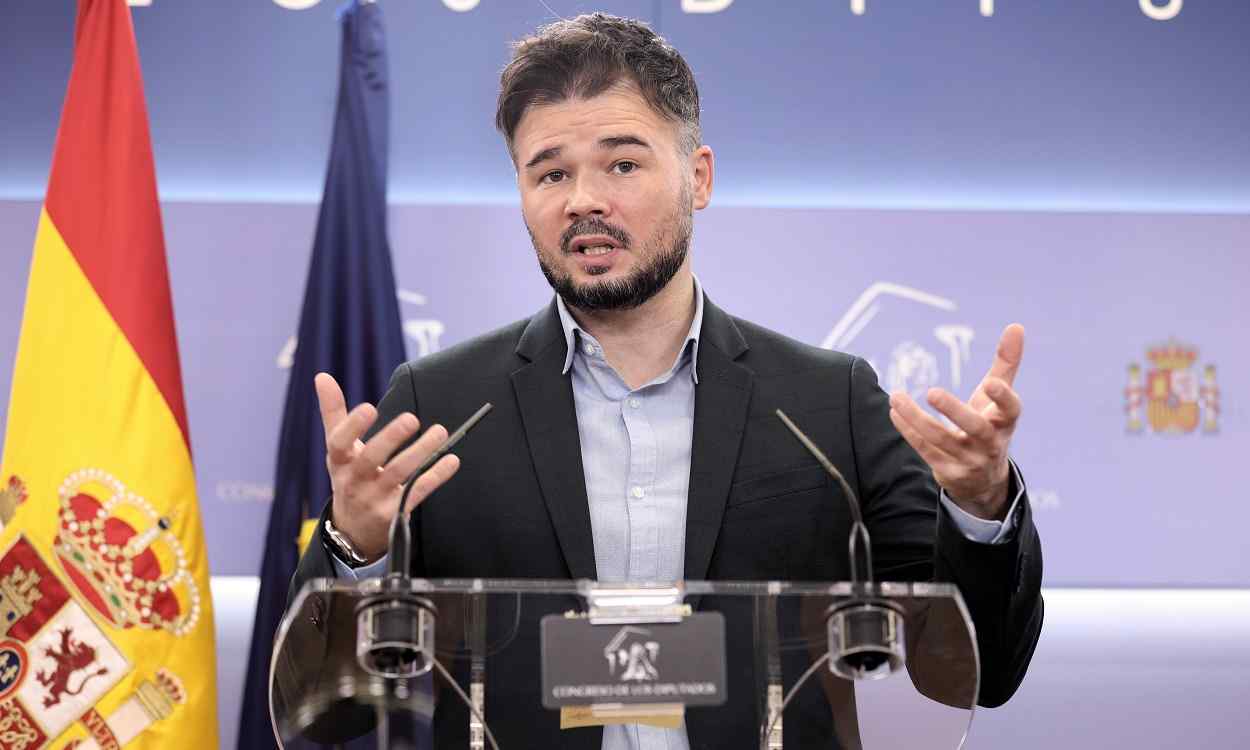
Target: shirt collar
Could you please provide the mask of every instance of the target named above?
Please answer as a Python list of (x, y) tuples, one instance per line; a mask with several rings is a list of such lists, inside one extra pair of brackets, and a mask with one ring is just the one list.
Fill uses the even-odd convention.
[[(699, 336), (701, 331), (704, 309), (704, 300), (702, 288), (697, 276), (692, 274), (696, 304), (695, 313), (684, 344), (674, 365), (675, 368), (689, 347), (692, 361), (691, 373), (693, 382), (698, 385), (697, 369)], [(562, 298), (557, 294), (556, 299), (557, 311), (564, 335), (566, 346), (566, 355), (561, 374), (569, 374), (576, 351), (576, 335), (591, 337), (574, 319)]]

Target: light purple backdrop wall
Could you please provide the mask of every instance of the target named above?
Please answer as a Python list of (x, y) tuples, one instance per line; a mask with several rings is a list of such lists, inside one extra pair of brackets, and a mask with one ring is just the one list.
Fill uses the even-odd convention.
[[(1250, 514), (1237, 488), (1250, 432), (1245, 404), (1250, 357), (1245, 344), (1250, 216), (894, 211), (713, 207), (699, 215), (694, 246), (696, 270), (713, 299), (730, 311), (814, 344), (832, 343), (873, 360), (886, 384), (914, 388), (933, 382), (967, 395), (988, 366), (998, 334), (1007, 322), (1021, 321), (1028, 331), (1024, 366), (1017, 382), (1027, 408), (1013, 448), (1030, 486), (1045, 544), (1049, 585), (1124, 585), (1243, 586), (1250, 583), (1243, 550)], [(286, 373), (279, 363), (294, 331), (315, 218), (313, 205), (168, 203), (164, 215), (193, 446), (214, 574), (253, 575), (258, 571)], [(398, 206), (391, 209), (392, 238), (410, 354), (451, 344), (538, 310), (550, 293), (536, 267), (516, 207), (504, 206)], [(1144, 408), (1142, 432), (1129, 433), (1125, 391), (1131, 362), (1150, 372), (1147, 349), (1173, 339), (1197, 352), (1191, 373), (1201, 386), (1202, 367), (1213, 363), (1220, 392), (1217, 431), (1164, 435), (1152, 431)], [(0, 419), (4, 414), (38, 203), (0, 202)]]
[[(1250, 585), (1250, 569), (1240, 560), (1248, 518), (1237, 463), (1247, 454), (1246, 282), (1250, 280), (1250, 97), (1246, 97), (1250, 3), (1240, 0), (1110, 2), (1001, 0), (987, 19), (973, 0), (933, 3), (868, 0), (859, 16), (845, 0), (735, 0), (718, 13), (684, 13), (680, 0), (484, 0), (467, 14), (424, 0), (386, 3), (394, 87), (390, 192), (395, 206), (392, 236), (414, 354), (437, 333), (442, 346), (535, 310), (547, 298), (519, 222), (511, 171), (491, 126), (497, 73), (507, 57), (507, 44), (553, 16), (598, 9), (645, 18), (683, 50), (700, 79), (706, 136), (717, 149), (717, 200), (698, 220), (695, 264), (714, 299), (731, 310), (816, 344), (833, 332), (883, 369), (953, 385), (951, 350), (972, 330), (967, 359), (957, 358), (964, 393), (986, 365), (996, 333), (1011, 318), (1029, 326), (1025, 366), (1019, 380), (1027, 412), (1014, 448), (1031, 484), (1050, 585)], [(277, 363), (294, 328), (329, 140), (337, 53), (336, 1), (293, 12), (267, 0), (157, 0), (135, 11), (161, 193), (164, 209), (192, 432), (215, 580), (223, 747), (233, 738), (285, 378)], [(1244, 745), (1247, 591), (1052, 590), (1047, 593), (1047, 626), (1028, 678), (1013, 702), (978, 719), (972, 747), (1224, 747)], [(6, 3), (0, 34), (0, 418), (4, 416), (29, 257), (71, 57), (74, 2)], [(1214, 362), (1221, 391), (1218, 434), (1126, 434), (1126, 368), (1171, 336), (1198, 349), (1197, 371)], [(793, 210), (797, 206), (1138, 211), (1110, 214)], [(1165, 22), (1146, 17), (1146, 5), (1180, 11)], [(879, 281), (897, 286), (854, 304)]]

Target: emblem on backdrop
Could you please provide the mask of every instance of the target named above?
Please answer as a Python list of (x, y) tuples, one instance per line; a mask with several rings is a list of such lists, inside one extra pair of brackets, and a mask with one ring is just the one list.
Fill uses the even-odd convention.
[[(900, 390), (907, 392), (921, 405), (926, 405), (925, 394), (929, 388), (940, 386), (959, 394), (964, 386), (971, 345), (976, 331), (959, 314), (957, 304), (951, 299), (920, 289), (890, 282), (875, 282), (864, 291), (838, 320), (822, 342), (821, 347), (862, 354), (878, 374), (882, 388), (889, 392)], [(902, 335), (883, 335), (883, 331), (903, 331)]]
[[(186, 635), (197, 623), (200, 611), (199, 594), (180, 544), (170, 530), (170, 519), (158, 515), (149, 503), (103, 471), (86, 468), (67, 477), (59, 488), (58, 530), (49, 559), (22, 534), (0, 553), (0, 750), (41, 750), (52, 747), (60, 736), (76, 724), (86, 730), (89, 738), (73, 741), (61, 750), (91, 750), (123, 747), (154, 723), (169, 717), (187, 698), (177, 675), (164, 668), (132, 682), (133, 689), (107, 717), (95, 708), (135, 667), (110, 634), (133, 628), (164, 631), (176, 637)], [(30, 490), (14, 475), (0, 490), (0, 522), (8, 523), (28, 498)]]
[[(401, 323), (404, 336), (415, 345), (415, 358), (417, 359), (441, 350), (441, 337), (445, 331), (445, 325), (441, 320), (433, 318), (411, 308), (425, 306), (428, 302), (426, 296), (416, 291), (401, 288), (396, 290), (398, 299), (401, 304)], [(298, 345), (297, 336), (291, 335), (280, 350), (276, 358), (276, 364), (279, 369), (290, 369), (294, 362), (294, 355)]]
[(1219, 427), (1219, 393), (1215, 364), (1207, 363), (1199, 367), (1199, 352), (1197, 348), (1174, 339), (1148, 348), (1145, 354), (1147, 364), (1145, 368), (1137, 362), (1128, 364), (1125, 397), (1126, 428), (1129, 433), (1139, 434), (1146, 432), (1178, 436), (1200, 431), (1206, 434), (1218, 433)]
[(424, 295), (417, 292), (401, 288), (396, 291), (401, 305), (402, 326), (405, 336), (416, 345), (416, 359), (441, 350), (441, 337), (445, 331), (445, 326), (440, 320), (425, 316), (416, 311), (409, 312), (410, 307), (427, 305), (428, 300)]

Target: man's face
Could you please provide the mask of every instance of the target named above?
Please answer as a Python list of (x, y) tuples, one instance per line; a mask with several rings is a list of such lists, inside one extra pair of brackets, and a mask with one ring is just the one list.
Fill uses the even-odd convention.
[(665, 286), (686, 261), (694, 209), (706, 206), (711, 192), (712, 154), (706, 145), (686, 155), (679, 145), (680, 127), (654, 111), (634, 86), (619, 85), (596, 97), (528, 107), (515, 132), (513, 143), (523, 215), (545, 276), (569, 305), (586, 310), (628, 309), (640, 305)]

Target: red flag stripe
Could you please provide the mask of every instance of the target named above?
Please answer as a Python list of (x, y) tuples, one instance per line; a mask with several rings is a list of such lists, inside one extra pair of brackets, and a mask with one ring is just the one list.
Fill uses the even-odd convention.
[(47, 211), (90, 282), (152, 377), (190, 446), (152, 154), (138, 55), (129, 10), (124, 0), (79, 0), (74, 60), (56, 143), (46, 202)]

